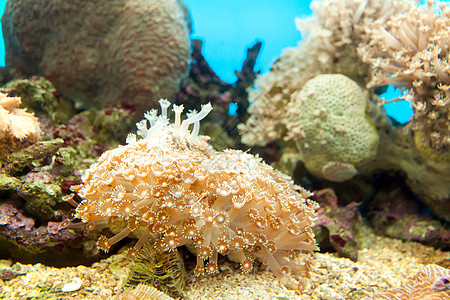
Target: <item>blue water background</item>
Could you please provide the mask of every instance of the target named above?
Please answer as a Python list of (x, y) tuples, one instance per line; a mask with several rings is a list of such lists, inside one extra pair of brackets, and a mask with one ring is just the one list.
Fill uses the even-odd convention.
[[(311, 1), (289, 0), (228, 0), (216, 1), (194, 0), (184, 0), (189, 8), (193, 19), (194, 31), (192, 38), (198, 38), (204, 40), (204, 56), (208, 62), (221, 79), (230, 83), (234, 82), (236, 78), (234, 71), (239, 70), (245, 57), (246, 49), (258, 40), (263, 41), (263, 47), (258, 58), (255, 68), (263, 73), (268, 71), (273, 61), (280, 56), (284, 48), (296, 46), (301, 37), (300, 33), (296, 29), (294, 22), (294, 17), (303, 17), (311, 14), (309, 7)], [(390, 115), (402, 123), (406, 123), (412, 114), (409, 102), (404, 101), (393, 104), (386, 104), (385, 107)], [(0, 49), (0, 66), (4, 66), (4, 58), (5, 52), (3, 38), (1, 34)], [(391, 88), (383, 95), (387, 99), (391, 99), (402, 93)], [(6, 0), (0, 0), (0, 12), (2, 15)], [(421, 4), (426, 3), (422, 0)]]

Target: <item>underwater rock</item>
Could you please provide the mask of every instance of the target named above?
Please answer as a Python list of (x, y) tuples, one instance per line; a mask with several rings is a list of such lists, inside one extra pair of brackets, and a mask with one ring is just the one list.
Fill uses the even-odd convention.
[(314, 192), (313, 199), (319, 203), (320, 207), (318, 211), (318, 222), (314, 229), (316, 238), (321, 251), (337, 252), (339, 256), (348, 258), (356, 262), (358, 258), (358, 249), (357, 234), (355, 231), (356, 227), (361, 225), (362, 218), (357, 208), (360, 203), (353, 202), (348, 204), (344, 207), (339, 205), (337, 196), (332, 189), (325, 189)]
[(371, 221), (378, 234), (382, 234), (394, 238), (419, 242), (428, 245), (447, 251), (450, 250), (450, 230), (446, 229), (444, 225), (437, 220), (433, 220), (430, 218), (426, 218), (414, 215), (405, 215), (401, 217), (396, 216), (394, 217), (378, 216), (376, 212)]
[(76, 172), (80, 167), (76, 151), (72, 148), (62, 147), (64, 142), (61, 138), (48, 141), (41, 141), (31, 145), (19, 151), (12, 153), (2, 160), (2, 167), (0, 175), (0, 189), (4, 194), (3, 200), (7, 201), (11, 200), (16, 201), (18, 196), (29, 215), (43, 222), (45, 222), (59, 218), (66, 212), (69, 206), (62, 201), (62, 192), (63, 182), (66, 186), (70, 180), (75, 181), (80, 178), (80, 174)]
[(60, 148), (63, 143), (63, 139), (56, 139), (49, 141), (41, 141), (19, 151), (15, 152), (5, 158), (4, 162), (6, 163), (5, 172), (8, 174), (13, 174), (21, 172), (24, 168), (28, 166), (33, 162), (44, 158), (53, 156)]
[(26, 216), (12, 204), (2, 203), (0, 206), (0, 255), (5, 255), (23, 263), (30, 263), (39, 262), (56, 266), (64, 266), (91, 263), (100, 257), (98, 251), (88, 251), (88, 249), (84, 249), (84, 243), (88, 241), (81, 230), (65, 229), (59, 228), (61, 222), (49, 222), (44, 225), (36, 226), (35, 220)]
[(379, 183), (379, 189), (370, 204), (369, 219), (377, 234), (383, 235), (399, 239), (418, 242), (445, 250), (450, 250), (450, 230), (445, 227), (439, 220), (435, 220), (430, 214), (424, 214), (427, 212), (418, 201), (411, 200), (414, 196), (411, 191), (407, 189), (405, 185), (394, 180), (389, 179)]
[(22, 183), (21, 180), (14, 177), (12, 177), (2, 172), (0, 172), (0, 192), (5, 192), (9, 191), (16, 190), (20, 187)]
[(55, 218), (59, 215), (54, 211), (54, 207), (62, 200), (62, 195), (60, 187), (56, 184), (42, 183), (24, 183), (17, 191), (17, 195), (26, 201), (25, 209), (28, 213), (37, 218), (45, 222)]
[[(58, 175), (55, 173), (51, 174), (47, 172), (38, 172), (35, 168), (39, 165), (38, 161), (51, 157), (57, 154), (63, 142), (60, 138), (49, 141), (42, 141), (27, 147), (6, 157), (2, 162), (3, 166), (0, 178), (0, 190), (11, 193), (16, 194), (25, 201), (25, 207), (28, 213), (37, 218), (45, 222), (52, 219), (56, 216), (53, 208), (61, 201), (62, 194), (58, 183), (51, 180)], [(32, 171), (23, 173), (24, 169), (28, 167)]]
[(397, 127), (393, 126), (391, 121), (386, 116), (384, 110), (380, 110), (378, 116), (374, 118), (376, 121), (380, 140), (376, 159), (365, 164), (359, 168), (360, 173), (368, 175), (381, 171), (386, 172), (394, 171), (401, 172), (399, 176), (403, 177), (407, 185), (416, 196), (435, 214), (443, 220), (450, 221), (450, 155), (444, 153), (433, 151), (428, 147), (425, 149), (416, 143), (415, 137), (417, 132), (411, 132), (408, 127)]
[(100, 145), (104, 144), (111, 148), (117, 147), (120, 142), (125, 142), (126, 134), (135, 128), (134, 115), (134, 108), (128, 108), (122, 104), (122, 107), (114, 108), (107, 108), (99, 110), (94, 108), (82, 112), (68, 122), (68, 126), (80, 132), (84, 138), (92, 141), (96, 144)]
[(78, 107), (88, 107), (93, 106), (99, 108), (118, 105), (124, 98), (136, 104), (137, 111), (141, 114), (150, 107), (156, 107), (158, 98), (173, 96), (179, 88), (181, 81), (187, 74), (190, 51), (190, 42), (189, 38), (190, 22), (188, 10), (181, 0), (112, 0), (92, 1), (78, 0), (74, 1), (56, 0), (25, 0), (23, 1), (7, 1), (2, 20), (2, 29), (5, 42), (6, 64), (12, 75), (16, 77), (28, 77), (32, 75), (41, 75), (50, 80), (63, 95), (75, 101)]
[[(208, 137), (198, 136), (200, 122), (212, 109), (211, 105), (204, 105), (199, 113), (188, 113), (188, 118), (181, 122), (182, 106), (174, 106), (175, 124), (169, 124), (167, 110), (170, 105), (169, 101), (161, 99), (161, 117), (155, 109), (144, 115), (146, 119), (137, 124), (140, 141), (131, 133), (127, 138), (127, 145), (103, 153), (99, 159), (82, 177), (83, 184), (71, 188), (84, 200), (78, 206), (76, 216), (93, 228), (98, 225), (103, 227), (109, 218), (119, 218), (127, 223), (127, 227), (113, 237), (101, 236), (97, 246), (104, 251), (133, 232), (140, 239), (129, 252), (129, 257), (135, 257), (143, 245), (151, 236), (155, 236), (157, 249), (169, 251), (186, 244), (194, 244), (197, 254), (197, 265), (194, 272), (196, 276), (218, 273), (218, 254), (226, 255), (231, 254), (237, 258), (244, 274), (253, 270), (253, 259), (266, 261), (271, 271), (292, 287), (299, 288), (305, 284), (304, 277), (297, 282), (289, 274), (307, 276), (310, 267), (307, 260), (305, 266), (294, 262), (300, 251), (305, 254), (317, 249), (311, 227), (315, 221), (317, 204), (309, 199), (310, 193), (302, 187), (294, 185), (289, 177), (264, 164), (259, 158), (237, 150), (214, 151), (207, 141)], [(187, 129), (193, 124), (192, 133)]]

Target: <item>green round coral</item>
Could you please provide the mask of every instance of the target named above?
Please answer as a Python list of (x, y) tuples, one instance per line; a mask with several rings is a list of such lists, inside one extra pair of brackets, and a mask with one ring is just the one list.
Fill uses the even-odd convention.
[(324, 74), (315, 77), (307, 82), (302, 89), (291, 96), (286, 123), (288, 131), (288, 137), (296, 142), (302, 159), (309, 171), (315, 175), (333, 181), (342, 181), (352, 178), (357, 172), (356, 166), (375, 158), (379, 138), (374, 123), (368, 114), (370, 102), (364, 92), (359, 85), (344, 75), (338, 74)]

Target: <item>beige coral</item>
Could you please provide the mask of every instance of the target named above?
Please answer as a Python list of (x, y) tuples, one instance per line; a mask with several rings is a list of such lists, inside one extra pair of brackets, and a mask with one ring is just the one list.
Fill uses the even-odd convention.
[(428, 1), (427, 6), (411, 8), (408, 12), (393, 16), (385, 22), (376, 22), (371, 37), (370, 43), (360, 47), (359, 52), (364, 61), (372, 64), (375, 69), (369, 86), (374, 86), (391, 84), (406, 89), (408, 93), (404, 98), (413, 102), (414, 115), (412, 119), (412, 129), (419, 132), (424, 144), (436, 150), (445, 151), (450, 150), (450, 90), (450, 9), (445, 7), (445, 3), (439, 3), (439, 12), (433, 6), (434, 1)]
[(99, 0), (95, 1), (77, 0), (23, 0), (21, 1), (7, 1), (2, 20), (2, 27), (5, 43), (5, 61), (9, 71), (16, 77), (27, 77), (33, 75), (43, 75), (52, 82), (57, 90), (81, 106), (92, 106), (99, 107), (119, 105), (123, 101), (130, 102), (137, 106), (137, 112), (144, 113), (149, 106), (157, 108), (159, 97), (170, 97), (175, 94), (187, 72), (190, 58), (190, 45), (189, 34), (190, 18), (186, 7), (181, 0)]
[[(294, 185), (289, 177), (264, 164), (261, 159), (237, 150), (214, 151), (207, 142), (207, 137), (198, 136), (199, 122), (212, 109), (210, 105), (203, 106), (200, 112), (191, 112), (186, 120), (181, 121), (182, 106), (174, 106), (175, 118), (174, 124), (169, 124), (167, 110), (170, 104), (167, 100), (161, 100), (162, 115), (158, 117), (155, 109), (145, 115), (146, 119), (137, 124), (138, 133), (143, 139), (137, 140), (135, 135), (128, 135), (127, 145), (105, 152), (99, 159), (82, 177), (83, 184), (73, 188), (84, 200), (77, 207), (77, 217), (93, 225), (101, 223), (112, 217), (124, 220), (128, 226), (121, 232), (111, 238), (101, 237), (98, 242), (98, 247), (106, 251), (115, 243), (133, 232), (140, 238), (129, 254), (134, 256), (150, 236), (155, 236), (157, 248), (169, 251), (181, 245), (190, 244), (195, 247), (197, 255), (196, 275), (218, 273), (217, 254), (231, 255), (240, 262), (241, 270), (246, 273), (252, 270), (255, 258), (264, 261), (275, 275), (287, 279), (289, 274), (307, 275), (309, 266), (295, 263), (297, 251), (308, 252), (317, 249), (311, 227), (315, 221), (317, 204), (308, 199), (310, 193), (301, 187)], [(193, 127), (191, 132), (187, 129), (192, 123)]]
[(39, 139), (40, 133), (39, 123), (37, 118), (33, 114), (29, 113), (24, 109), (18, 108), (21, 103), (20, 97), (8, 97), (6, 94), (0, 93), (0, 139), (3, 140), (2, 143), (7, 139), (11, 139), (21, 141), (25, 139), (30, 142), (35, 142)]
[[(393, 299), (404, 300), (450, 300), (450, 292), (448, 284), (450, 277), (450, 271), (437, 265), (428, 265), (415, 275), (408, 280), (402, 287), (392, 290), (374, 295), (371, 299), (376, 300), (389, 300)], [(441, 282), (441, 278), (447, 281), (447, 287), (444, 282)]]
[(282, 139), (286, 133), (286, 129), (282, 122), (287, 112), (286, 107), (293, 93), (300, 90), (307, 81), (317, 75), (329, 73), (340, 73), (349, 77), (364, 86), (368, 72), (368, 65), (362, 62), (356, 52), (356, 47), (360, 44), (366, 42), (371, 28), (376, 20), (382, 20), (406, 10), (418, 1), (382, 0), (324, 0), (312, 2), (311, 7), (314, 11), (314, 15), (308, 18), (296, 20), (297, 26), (304, 36), (298, 47), (285, 50), (281, 57), (273, 65), (270, 72), (258, 77), (255, 83), (255, 89), (250, 92), (249, 97), (251, 104), (248, 111), (250, 116), (246, 123), (239, 126), (242, 136), (243, 143), (250, 145), (264, 145), (272, 141)]
[(356, 166), (375, 158), (378, 144), (378, 134), (374, 122), (368, 114), (370, 103), (363, 90), (351, 79), (341, 74), (321, 74), (308, 81), (300, 91), (293, 94), (287, 108), (288, 112), (285, 119), (285, 123), (288, 130), (287, 138), (295, 142), (301, 159), (312, 174), (333, 181), (342, 181), (350, 179), (357, 173)]

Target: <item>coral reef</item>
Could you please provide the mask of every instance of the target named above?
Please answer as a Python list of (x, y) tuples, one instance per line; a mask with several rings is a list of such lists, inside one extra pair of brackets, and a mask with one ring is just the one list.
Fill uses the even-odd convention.
[(23, 147), (30, 143), (33, 143), (39, 140), (40, 132), (38, 119), (33, 114), (26, 112), (26, 109), (17, 108), (21, 103), (21, 99), (18, 97), (8, 97), (7, 95), (0, 92), (0, 158), (8, 154), (19, 148)]
[(308, 80), (320, 74), (339, 73), (347, 76), (361, 85), (365, 85), (365, 80), (369, 73), (368, 65), (363, 63), (356, 52), (356, 46), (368, 40), (368, 32), (376, 20), (384, 20), (390, 16), (406, 10), (417, 1), (377, 0), (364, 1), (360, 0), (343, 1), (339, 0), (324, 0), (322, 1), (314, 1), (310, 4), (315, 14), (310, 18), (296, 20), (297, 26), (304, 36), (304, 40), (300, 42), (297, 48), (286, 49), (279, 59), (272, 65), (271, 71), (257, 78), (255, 82), (255, 89), (249, 93), (250, 106), (248, 111), (250, 115), (245, 124), (241, 124), (239, 128), (243, 135), (242, 140), (247, 145), (265, 145), (272, 141), (283, 139), (286, 129), (282, 123), (287, 113), (287, 106), (293, 93), (300, 90)]
[(397, 299), (401, 300), (416, 299), (441, 300), (450, 299), (450, 289), (441, 282), (441, 278), (446, 277), (447, 283), (450, 276), (450, 271), (437, 265), (428, 265), (419, 272), (410, 278), (402, 287), (392, 290), (374, 295), (371, 299), (376, 300), (386, 300)]
[(2, 19), (2, 27), (6, 51), (6, 66), (14, 77), (28, 77), (32, 75), (42, 75), (49, 79), (63, 95), (75, 101), (80, 106), (91, 106), (102, 107), (115, 106), (124, 98), (136, 104), (137, 111), (142, 113), (150, 106), (156, 106), (158, 98), (174, 96), (187, 72), (190, 54), (190, 44), (189, 37), (190, 25), (189, 14), (186, 7), (181, 0), (114, 0), (92, 1), (88, 3), (82, 0), (71, 1), (55, 0), (36, 1), (32, 0), (8, 1)]
[[(411, 190), (439, 217), (448, 221), (450, 216), (450, 155), (444, 144), (449, 137), (448, 112), (450, 106), (446, 94), (447, 42), (449, 9), (440, 4), (440, 15), (432, 6), (431, 0), (425, 8), (416, 8), (413, 1), (347, 1), (327, 0), (313, 2), (314, 15), (307, 21), (296, 21), (308, 34), (297, 48), (288, 50), (276, 61), (268, 74), (258, 77), (255, 83), (256, 89), (250, 93), (249, 117), (245, 124), (238, 124), (242, 137), (242, 142), (250, 146), (259, 145), (264, 146), (271, 142), (278, 143), (283, 154), (277, 164), (292, 174), (305, 166), (308, 172), (304, 172), (295, 179), (302, 183), (326, 179), (333, 182), (347, 181), (357, 174), (368, 177), (381, 172), (394, 172), (403, 177)], [(363, 92), (369, 99), (364, 107), (351, 113), (356, 106), (333, 105), (337, 102), (336, 93), (327, 98), (329, 85), (324, 84), (314, 93), (307, 88), (313, 77), (331, 71), (347, 76), (361, 86)], [(364, 86), (368, 80), (380, 90), (390, 83), (410, 90), (407, 98), (415, 103), (415, 122), (397, 129), (379, 105), (383, 103), (376, 94), (376, 89)], [(332, 124), (331, 111), (321, 112), (322, 107), (331, 108), (336, 112), (349, 113), (338, 126)], [(353, 123), (369, 130), (350, 130), (354, 136), (341, 131), (346, 128), (353, 128)], [(426, 117), (434, 120), (421, 127), (424, 115), (417, 111), (418, 107), (426, 112)], [(354, 62), (345, 61), (347, 47), (355, 53), (349, 56)], [(320, 189), (324, 186), (320, 183), (309, 188)], [(304, 123), (316, 125), (308, 127), (309, 132), (304, 129)], [(353, 149), (360, 155), (355, 157), (349, 149)], [(355, 64), (357, 70), (344, 68)], [(316, 101), (323, 94), (323, 101)], [(362, 150), (356, 145), (365, 145)], [(356, 116), (360, 121), (354, 123)]]
[(363, 90), (352, 80), (342, 74), (323, 74), (310, 79), (299, 92), (293, 94), (287, 108), (288, 112), (284, 120), (287, 131), (286, 139), (294, 141), (298, 151), (299, 157), (305, 164), (308, 171), (319, 177), (338, 182), (348, 180), (357, 173), (357, 166), (375, 158), (378, 142), (378, 135), (373, 121), (368, 114), (370, 103)]
[[(127, 145), (103, 153), (99, 159), (83, 176), (81, 185), (71, 187), (83, 200), (76, 209), (76, 216), (93, 228), (104, 225), (109, 218), (118, 218), (127, 222), (127, 227), (113, 237), (102, 236), (98, 242), (98, 248), (108, 251), (111, 246), (133, 232), (140, 239), (129, 252), (130, 257), (135, 257), (145, 242), (152, 236), (156, 237), (156, 248), (169, 251), (185, 244), (193, 244), (197, 254), (197, 265), (194, 272), (197, 276), (207, 273), (213, 274), (218, 271), (217, 254), (227, 255), (240, 262), (241, 270), (245, 273), (252, 271), (254, 258), (263, 261), (276, 276), (283, 278), (290, 286), (300, 288), (304, 285), (304, 278), (296, 282), (289, 274), (308, 275), (309, 264), (300, 265), (294, 261), (298, 252), (309, 252), (317, 249), (311, 227), (316, 219), (315, 210), (318, 204), (308, 199), (310, 193), (301, 187), (293, 184), (289, 177), (276, 171), (256, 157), (236, 150), (215, 151), (206, 143), (207, 137), (198, 136), (200, 122), (213, 107), (204, 104), (200, 112), (190, 112), (186, 120), (181, 122), (182, 106), (174, 106), (175, 124), (169, 124), (167, 110), (171, 103), (166, 100), (160, 100), (162, 115), (157, 117), (157, 110), (152, 110), (145, 115), (146, 119), (137, 124), (140, 140), (130, 134), (127, 139)], [(187, 129), (193, 124), (192, 133)]]
[(434, 1), (429, 0), (425, 7), (413, 7), (407, 12), (392, 16), (388, 20), (378, 21), (374, 24), (369, 44), (360, 45), (359, 52), (365, 62), (370, 63), (375, 68), (369, 86), (392, 85), (407, 89), (407, 94), (404, 98), (412, 102), (414, 111), (411, 127), (415, 132), (420, 132), (420, 142), (433, 149), (443, 151), (450, 151), (450, 65), (449, 61), (450, 55), (450, 9), (445, 7), (445, 3), (439, 3), (439, 13), (433, 6)]

